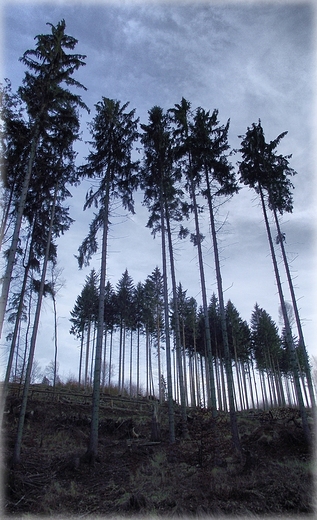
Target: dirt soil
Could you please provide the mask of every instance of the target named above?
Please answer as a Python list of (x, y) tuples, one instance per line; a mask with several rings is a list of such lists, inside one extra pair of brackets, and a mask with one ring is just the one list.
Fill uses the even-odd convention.
[[(243, 452), (241, 457), (232, 448), (229, 414), (222, 412), (213, 420), (210, 411), (202, 409), (188, 409), (189, 439), (182, 438), (180, 409), (175, 404), (175, 419), (177, 439), (173, 445), (169, 443), (167, 404), (159, 406), (161, 442), (152, 441), (152, 413), (157, 404), (145, 399), (127, 399), (104, 396), (100, 410), (98, 459), (92, 467), (84, 460), (90, 429), (91, 398), (68, 394), (56, 396), (31, 392), (28, 404), (20, 464), (13, 469), (10, 464), (16, 432), (20, 398), (13, 395), (8, 399), (4, 423), (3, 450), (3, 517), (44, 516), (58, 517), (113, 516), (205, 516), (218, 518), (222, 516), (274, 516), (295, 515), (314, 516), (314, 450), (305, 443), (298, 411), (294, 409), (278, 409), (267, 412), (256, 410), (238, 413), (238, 425)], [(310, 424), (313, 433), (313, 421), (310, 415)]]

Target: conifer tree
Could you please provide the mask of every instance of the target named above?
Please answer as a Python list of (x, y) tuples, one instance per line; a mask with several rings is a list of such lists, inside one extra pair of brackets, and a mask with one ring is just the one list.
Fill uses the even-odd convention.
[(169, 418), (169, 428), (170, 442), (175, 443), (175, 431), (173, 401), (172, 372), (171, 355), (169, 313), (168, 283), (167, 266), (166, 241), (166, 207), (164, 202), (167, 197), (169, 201), (173, 196), (173, 159), (171, 138), (169, 127), (168, 117), (163, 112), (162, 107), (154, 106), (149, 112), (149, 120), (148, 125), (141, 125), (143, 132), (141, 139), (144, 149), (144, 158), (141, 170), (141, 186), (144, 191), (144, 204), (149, 208), (150, 216), (147, 225), (152, 230), (152, 234), (155, 236), (157, 232), (161, 232), (162, 267), (164, 302), (164, 315), (167, 371), (168, 408)]
[(273, 141), (266, 143), (263, 129), (260, 120), (257, 125), (253, 124), (251, 128), (248, 128), (245, 136), (240, 136), (242, 139), (240, 151), (242, 155), (242, 160), (239, 164), (239, 170), (241, 177), (241, 181), (253, 188), (259, 194), (260, 198), (274, 270), (284, 322), (286, 339), (293, 371), (296, 392), (302, 420), (304, 433), (306, 439), (309, 444), (311, 437), (307, 420), (307, 414), (304, 405), (295, 354), (295, 347), (287, 313), (283, 291), (270, 227), (267, 212), (265, 193), (267, 194), (268, 204), (273, 206), (281, 211), (289, 209), (292, 202), (290, 191), (291, 184), (289, 180), (289, 176), (295, 173), (288, 165), (288, 161), (283, 157), (277, 155), (275, 151), (282, 138), (286, 135), (286, 132), (282, 133)]
[(138, 163), (132, 161), (131, 157), (134, 143), (138, 137), (137, 127), (138, 121), (135, 117), (135, 110), (127, 111), (128, 103), (121, 106), (119, 101), (103, 97), (95, 106), (96, 114), (90, 126), (92, 137), (91, 145), (93, 149), (87, 158), (87, 163), (80, 168), (81, 175), (99, 181), (99, 187), (94, 191), (92, 187), (87, 194), (84, 209), (89, 208), (94, 205), (100, 208), (90, 225), (89, 233), (79, 248), (78, 262), (80, 268), (84, 265), (88, 265), (92, 256), (98, 249), (97, 233), (101, 229), (102, 236), (98, 320), (94, 373), (92, 419), (89, 446), (86, 454), (89, 461), (94, 465), (98, 449), (98, 432), (102, 349), (104, 326), (105, 289), (106, 281), (106, 267), (108, 240), (109, 220), (112, 202), (116, 199), (120, 199), (124, 208), (134, 213), (133, 192), (137, 185), (137, 175)]
[(37, 184), (34, 169), (34, 163), (36, 159), (39, 147), (43, 138), (47, 140), (48, 135), (54, 135), (54, 132), (58, 132), (61, 124), (68, 125), (67, 114), (69, 105), (78, 107), (87, 108), (79, 95), (73, 93), (68, 87), (75, 87), (86, 88), (73, 78), (74, 72), (84, 65), (85, 56), (77, 54), (68, 54), (67, 50), (73, 50), (77, 44), (77, 40), (65, 34), (66, 25), (64, 19), (55, 26), (50, 24), (52, 34), (40, 35), (36, 36), (37, 44), (35, 49), (27, 50), (21, 58), (22, 63), (30, 70), (25, 73), (23, 83), (18, 92), (20, 97), (25, 104), (28, 117), (28, 134), (29, 142), (26, 172), (21, 182), (19, 202), (15, 217), (15, 224), (5, 272), (3, 280), (2, 291), (0, 299), (0, 335), (2, 329), (14, 263), (26, 200), (30, 183), (33, 175), (33, 185)]

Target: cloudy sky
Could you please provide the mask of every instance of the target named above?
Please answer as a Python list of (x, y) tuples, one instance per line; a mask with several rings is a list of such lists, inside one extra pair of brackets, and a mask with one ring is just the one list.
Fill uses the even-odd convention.
[[(25, 70), (18, 60), (26, 49), (34, 48), (34, 35), (49, 32), (45, 22), (56, 24), (63, 18), (66, 22), (66, 33), (78, 39), (76, 52), (87, 55), (86, 64), (75, 76), (89, 89), (81, 95), (91, 110), (91, 115), (82, 114), (83, 140), (90, 138), (85, 125), (94, 114), (94, 106), (103, 96), (130, 103), (130, 109), (135, 108), (141, 123), (147, 123), (147, 111), (155, 105), (168, 109), (184, 97), (190, 101), (193, 108), (218, 109), (220, 122), (224, 125), (230, 117), (229, 142), (232, 148), (240, 147), (239, 135), (260, 118), (268, 141), (284, 131), (288, 131), (279, 148), (280, 153), (292, 154), (291, 167), (296, 170), (293, 214), (282, 216), (282, 227), (286, 235), (286, 246), (289, 257), (309, 355), (317, 355), (315, 340), (315, 224), (316, 220), (315, 197), (316, 159), (313, 155), (315, 102), (315, 14), (313, 2), (218, 2), (132, 1), (120, 2), (92, 1), (18, 2), (11, 0), (2, 2), (2, 78), (9, 77), (15, 90), (21, 83)], [(230, 298), (244, 319), (249, 321), (255, 303), (266, 309), (277, 323), (279, 302), (261, 209), (254, 193), (243, 187), (238, 195), (220, 207), (217, 216), (225, 300)], [(59, 328), (59, 359), (61, 375), (78, 374), (78, 344), (68, 332), (70, 312), (93, 266), (98, 270), (100, 257), (97, 253), (89, 267), (80, 271), (74, 256), (87, 231), (93, 213), (82, 210), (88, 182), (73, 190), (73, 198), (69, 200), (70, 214), (76, 222), (59, 242), (59, 262), (66, 284), (60, 292), (58, 302)], [(109, 247), (108, 279), (115, 285), (127, 267), (135, 283), (144, 281), (157, 265), (161, 267), (160, 238), (153, 239), (145, 225), (148, 211), (141, 204), (142, 197), (138, 194), (135, 205), (136, 215), (126, 218), (119, 207), (112, 219)], [(189, 295), (201, 299), (195, 248), (190, 243), (176, 242), (177, 277)], [(53, 316), (50, 303), (45, 301), (35, 357), (44, 368), (53, 357)], [(211, 243), (206, 216), (201, 223), (205, 231), (204, 252), (208, 297), (216, 290)], [(88, 152), (87, 144), (77, 144), (79, 165)], [(290, 301), (286, 283), (284, 283), (285, 298)], [(231, 159), (235, 166), (238, 156)]]

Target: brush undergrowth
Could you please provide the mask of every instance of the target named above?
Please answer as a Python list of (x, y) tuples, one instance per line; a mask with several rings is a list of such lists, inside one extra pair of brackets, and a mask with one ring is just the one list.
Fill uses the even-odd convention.
[[(133, 400), (125, 409), (103, 406), (100, 411), (99, 460), (93, 468), (83, 461), (89, 437), (89, 408), (81, 404), (57, 403), (32, 400), (29, 405), (35, 411), (24, 434), (21, 463), (13, 472), (8, 463), (5, 470), (4, 514), (26, 516), (30, 514), (66, 517), (70, 515), (81, 516), (91, 515), (202, 516), (240, 515), (245, 516), (297, 514), (313, 515), (314, 460), (304, 441), (301, 429), (294, 422), (266, 423), (242, 414), (237, 418), (243, 451), (243, 457), (237, 456), (231, 446), (229, 421), (222, 415), (215, 420), (210, 413), (202, 410), (190, 410), (189, 441), (178, 437), (174, 445), (169, 445), (167, 409), (160, 409), (162, 443), (151, 443), (151, 406), (144, 409), (134, 407)], [(16, 429), (15, 417), (8, 415), (6, 422), (6, 437), (4, 445), (5, 463), (9, 461)], [(176, 412), (176, 426), (180, 417)]]

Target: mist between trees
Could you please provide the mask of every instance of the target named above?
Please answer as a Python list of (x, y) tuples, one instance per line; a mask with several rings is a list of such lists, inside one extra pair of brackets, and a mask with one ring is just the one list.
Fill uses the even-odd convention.
[[(80, 114), (89, 110), (77, 91), (86, 89), (73, 76), (85, 63), (86, 56), (71, 53), (78, 41), (65, 33), (66, 25), (63, 19), (56, 27), (49, 24), (52, 33), (35, 36), (36, 48), (25, 52), (21, 60), (27, 69), (21, 87), (13, 94), (9, 80), (2, 88), (2, 125), (1, 129), (3, 213), (1, 235), (4, 263), (0, 313), (1, 331), (5, 317), (9, 349), (4, 387), (4, 400), (10, 378), (23, 380), (23, 397), (14, 456), (16, 463), (19, 459), (26, 404), (32, 371), (43, 297), (50, 296), (54, 304), (55, 334), (55, 353), (52, 384), (56, 386), (58, 361), (56, 298), (60, 281), (55, 273), (58, 255), (56, 240), (70, 228), (72, 221), (66, 202), (70, 186), (78, 186), (85, 178), (91, 182), (83, 210), (95, 209), (87, 235), (78, 249), (78, 267), (88, 266), (97, 251), (100, 256), (100, 271), (91, 273), (71, 312), (71, 332), (80, 340), (78, 385), (91, 386), (93, 395), (91, 432), (87, 456), (93, 463), (97, 453), (100, 388), (116, 386), (118, 392), (133, 395), (141, 393), (168, 401), (170, 443), (175, 442), (173, 407), (174, 399), (181, 404), (184, 438), (187, 434), (186, 411), (187, 406), (210, 407), (215, 418), (219, 409), (229, 411), (234, 447), (240, 449), (235, 413), (238, 408), (299, 406), (306, 439), (310, 438), (305, 408), (314, 405), (315, 400), (310, 368), (284, 245), (285, 236), (280, 228), (279, 215), (293, 210), (292, 177), (296, 173), (288, 164), (291, 157), (278, 154), (277, 147), (287, 133), (280, 134), (274, 141), (266, 142), (260, 120), (250, 126), (241, 138), (241, 149), (231, 150), (228, 140), (229, 120), (224, 124), (219, 123), (218, 110), (193, 109), (185, 98), (167, 110), (155, 105), (149, 110), (147, 124), (141, 122), (129, 103), (103, 97), (94, 107), (94, 115), (88, 125), (91, 140), (87, 145), (87, 158), (77, 167), (74, 145), (80, 138)], [(261, 205), (277, 286), (283, 324), (282, 335), (266, 311), (256, 304), (249, 324), (242, 320), (232, 301), (225, 302), (218, 247), (218, 233), (215, 221), (218, 206), (224, 200), (237, 196), (243, 184), (253, 189)], [(134, 213), (134, 195), (137, 189), (143, 194), (143, 204), (148, 210), (147, 228), (161, 241), (161, 261), (144, 282), (135, 284), (126, 270), (114, 289), (107, 279), (108, 238), (114, 209), (120, 204), (126, 212)], [(189, 296), (176, 277), (174, 240), (190, 240), (197, 250), (202, 306)], [(208, 302), (203, 248), (202, 217), (210, 223), (216, 276), (216, 292)], [(296, 331), (286, 304), (276, 254), (276, 247), (281, 249), (294, 311)], [(276, 230), (272, 232), (268, 212), (274, 215)], [(193, 218), (194, 230), (187, 227), (189, 218)], [(234, 154), (239, 159), (233, 167)]]

